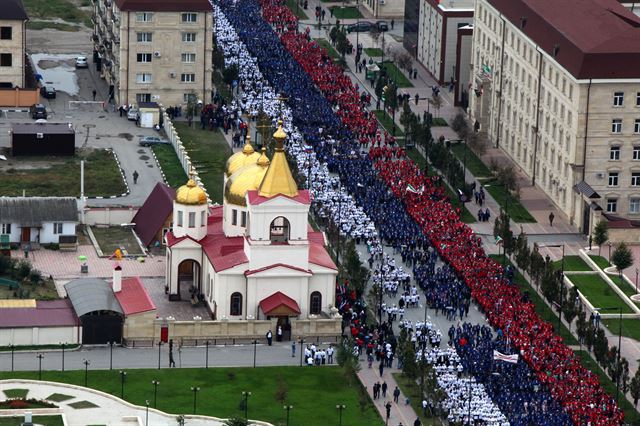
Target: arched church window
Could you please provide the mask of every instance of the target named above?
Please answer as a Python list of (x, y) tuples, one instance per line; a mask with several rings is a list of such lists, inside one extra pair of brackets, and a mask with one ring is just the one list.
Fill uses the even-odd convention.
[(290, 230), (290, 226), (289, 222), (285, 217), (279, 216), (274, 219), (271, 223), (270, 228), (270, 238), (271, 242), (286, 242), (289, 240)]
[(318, 315), (321, 313), (322, 303), (322, 296), (320, 292), (316, 291), (315, 291), (311, 293), (310, 300), (310, 314), (314, 315)]
[(237, 316), (242, 315), (242, 294), (238, 292), (234, 292), (231, 296), (230, 303), (230, 315), (233, 316)]

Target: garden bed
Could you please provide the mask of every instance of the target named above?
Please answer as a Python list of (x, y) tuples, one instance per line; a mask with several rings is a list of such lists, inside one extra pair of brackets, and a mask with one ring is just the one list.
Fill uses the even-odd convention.
[(91, 227), (91, 231), (93, 234), (99, 247), (102, 252), (102, 256), (111, 256), (115, 253), (116, 249), (121, 249), (123, 256), (145, 256), (144, 250), (140, 246), (136, 237), (132, 229), (125, 227)]
[(587, 275), (571, 275), (567, 277), (579, 290), (582, 295), (596, 308), (613, 307), (621, 307), (623, 313), (633, 313), (632, 309), (625, 302), (609, 285), (606, 281), (597, 274), (589, 274)]

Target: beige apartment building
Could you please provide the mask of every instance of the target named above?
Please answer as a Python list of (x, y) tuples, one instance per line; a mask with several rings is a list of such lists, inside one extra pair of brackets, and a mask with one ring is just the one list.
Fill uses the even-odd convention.
[(21, 0), (4, 0), (0, 12), (0, 88), (23, 88), (26, 86), (25, 71), (25, 33), (28, 16)]
[(110, 86), (110, 94), (117, 105), (156, 102), (163, 105), (185, 105), (191, 99), (210, 102), (212, 85), (212, 19), (211, 6), (207, 0), (95, 0), (94, 5), (94, 61), (101, 74)]
[(491, 143), (505, 152), (526, 175), (550, 197), (554, 204), (585, 234), (590, 232), (595, 216), (602, 212), (631, 219), (640, 219), (640, 19), (615, 0), (476, 0), (472, 57), (470, 117), (479, 124)]

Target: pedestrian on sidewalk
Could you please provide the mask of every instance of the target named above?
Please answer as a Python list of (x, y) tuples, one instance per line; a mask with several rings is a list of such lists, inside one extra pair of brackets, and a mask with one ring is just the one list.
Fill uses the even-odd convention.
[(93, 101), (97, 100), (96, 99), (97, 92), (94, 88), (92, 92), (93, 97)]
[(555, 216), (554, 216), (553, 212), (550, 212), (549, 217), (549, 221), (551, 228), (553, 225), (553, 221)]
[(393, 398), (395, 403), (398, 403), (400, 394), (400, 391), (398, 387), (396, 386), (393, 392)]
[(415, 95), (415, 104), (418, 105), (419, 101), (419, 95), (417, 92)]
[(419, 418), (416, 418), (415, 422), (414, 420), (414, 425), (412, 426), (422, 426), (422, 424)]
[(135, 169), (133, 173), (134, 174), (132, 174), (134, 182), (134, 184), (137, 184), (137, 179), (138, 181), (139, 175), (138, 173)]
[(386, 415), (386, 420), (388, 421), (390, 417), (390, 413), (392, 405), (390, 401), (389, 401), (385, 403)]
[(391, 26), (391, 30), (395, 29), (394, 28), (394, 26), (395, 22), (394, 19), (391, 19), (391, 24), (390, 22)]
[(296, 344), (295, 340), (293, 340), (291, 345), (292, 355), (290, 356), (295, 357), (296, 348)]
[(387, 382), (383, 382), (381, 386), (382, 394), (383, 398), (386, 398), (386, 393), (388, 386), (386, 383)]
[(381, 359), (379, 366), (379, 372), (381, 378), (383, 376), (384, 368), (384, 359)]

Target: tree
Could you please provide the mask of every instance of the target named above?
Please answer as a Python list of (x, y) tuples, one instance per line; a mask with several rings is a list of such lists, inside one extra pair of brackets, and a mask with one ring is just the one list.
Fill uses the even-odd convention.
[(635, 374), (630, 383), (630, 392), (634, 402), (634, 406), (637, 407), (638, 401), (639, 399), (640, 401), (640, 369), (638, 369)]
[(451, 127), (458, 135), (462, 139), (464, 139), (469, 128), (466, 118), (464, 114), (460, 112), (454, 118), (451, 123)]
[(354, 354), (352, 349), (355, 345), (354, 341), (350, 338), (343, 341), (343, 343), (337, 347), (336, 360), (338, 364), (341, 368), (344, 376), (350, 387), (353, 383), (357, 373), (361, 368), (359, 361), (358, 356)]
[(226, 84), (231, 85), (232, 85), (233, 81), (239, 80), (238, 79), (239, 73), (239, 69), (237, 64), (234, 64), (223, 69), (223, 80)]
[(537, 244), (534, 244), (530, 261), (529, 274), (536, 284), (536, 287), (538, 287), (544, 271), (545, 265), (544, 259), (540, 253)]
[(412, 345), (405, 345), (405, 346), (400, 356), (402, 356), (402, 371), (404, 375), (413, 380), (415, 380), (419, 375), (419, 369), (418, 364), (416, 361), (416, 353)]
[(378, 28), (377, 25), (373, 25), (371, 31), (370, 30), (370, 35), (375, 45), (377, 46), (380, 38), (381, 33)]
[(620, 280), (620, 284), (623, 285), (622, 278), (622, 271), (632, 265), (634, 261), (633, 256), (631, 252), (624, 242), (621, 242), (612, 254), (611, 261), (615, 266), (618, 272)]
[(582, 310), (582, 306), (579, 301), (578, 292), (577, 287), (572, 287), (567, 294), (566, 301), (563, 301), (563, 312), (566, 320), (570, 325), (573, 320), (578, 314)]
[(434, 108), (436, 117), (439, 115), (439, 111), (442, 106), (442, 98), (437, 94), (435, 92), (430, 100), (429, 98), (429, 102), (433, 108)]
[(598, 255), (600, 256), (601, 252), (601, 248), (604, 243), (608, 240), (608, 222), (604, 220), (600, 220), (594, 228), (593, 233), (593, 242), (600, 247), (599, 248)]
[(594, 341), (593, 344), (593, 349), (596, 360), (603, 366), (605, 366), (607, 350), (608, 350), (608, 342), (604, 331), (601, 327), (596, 330)]

